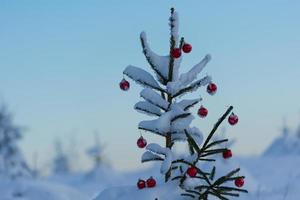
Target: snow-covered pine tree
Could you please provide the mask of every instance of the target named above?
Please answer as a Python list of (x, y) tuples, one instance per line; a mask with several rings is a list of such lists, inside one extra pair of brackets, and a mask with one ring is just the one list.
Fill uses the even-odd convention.
[(56, 174), (66, 174), (70, 172), (70, 165), (68, 156), (67, 156), (63, 150), (63, 148), (60, 140), (56, 140), (54, 145), (55, 145), (56, 154), (53, 161), (53, 173)]
[(31, 171), (28, 166), (21, 153), (17, 143), (22, 137), (22, 128), (14, 124), (12, 115), (7, 110), (6, 106), (2, 105), (0, 108), (0, 176), (8, 177), (14, 179), (21, 177), (31, 177)]
[(87, 150), (87, 155), (93, 159), (94, 163), (94, 167), (95, 169), (100, 167), (101, 164), (103, 164), (103, 152), (104, 148), (103, 144), (100, 143), (99, 136), (97, 132), (95, 132), (94, 137), (95, 137), (94, 139), (95, 143), (94, 146), (93, 146)]
[[(216, 161), (211, 156), (222, 153), (224, 158), (228, 158), (232, 156), (231, 151), (226, 148), (220, 148), (220, 144), (226, 143), (228, 139), (212, 140), (214, 134), (222, 122), (228, 117), (228, 122), (232, 125), (236, 124), (238, 120), (237, 116), (232, 113), (233, 106), (230, 106), (217, 122), (205, 140), (200, 130), (196, 127), (190, 127), (191, 123), (194, 118), (189, 109), (194, 106), (202, 100), (201, 98), (179, 100), (187, 93), (194, 92), (202, 86), (207, 86), (207, 92), (211, 94), (215, 93), (217, 88), (209, 75), (197, 80), (198, 75), (210, 60), (211, 56), (207, 55), (197, 64), (191, 68), (188, 72), (180, 74), (179, 70), (182, 59), (182, 51), (187, 54), (192, 50), (192, 46), (186, 42), (184, 38), (179, 38), (178, 31), (178, 14), (172, 7), (169, 21), (170, 29), (170, 50), (167, 56), (161, 56), (155, 53), (150, 47), (145, 32), (140, 33), (141, 43), (145, 57), (156, 76), (156, 79), (148, 72), (143, 69), (130, 65), (122, 73), (144, 87), (140, 94), (144, 100), (135, 104), (134, 108), (138, 111), (154, 117), (154, 120), (141, 121), (138, 126), (139, 130), (144, 130), (160, 136), (165, 140), (165, 147), (155, 143), (146, 145), (145, 139), (141, 137), (138, 141), (138, 146), (142, 148), (145, 146), (147, 151), (142, 155), (142, 162), (154, 161), (158, 161), (162, 162), (160, 171), (165, 177), (165, 182), (173, 181), (177, 181), (180, 187), (185, 191), (181, 196), (186, 196), (196, 199), (202, 199), (207, 200), (210, 195), (220, 199), (227, 199), (232, 196), (239, 196), (239, 192), (248, 192), (237, 187), (243, 187), (245, 177), (238, 174), (241, 169), (238, 168), (219, 178), (215, 178), (215, 173), (217, 169), (213, 166), (210, 170), (206, 169), (201, 169), (199, 162), (211, 162)], [(178, 141), (186, 141), (190, 151), (189, 155), (178, 157), (172, 150), (173, 144)], [(128, 90), (130, 86), (129, 82), (124, 79), (119, 83), (122, 90)], [(199, 117), (205, 117), (207, 114), (207, 108), (201, 107), (198, 111)], [(144, 188), (144, 183), (140, 182), (138, 184), (139, 188)], [(230, 185), (230, 182), (235, 182), (235, 186)], [(151, 187), (154, 185), (151, 178)]]

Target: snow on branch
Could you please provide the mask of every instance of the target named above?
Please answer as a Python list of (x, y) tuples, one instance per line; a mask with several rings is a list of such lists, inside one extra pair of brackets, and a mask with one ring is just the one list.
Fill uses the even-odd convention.
[(198, 99), (184, 100), (183, 100), (177, 103), (182, 109), (186, 111), (190, 108), (197, 104), (198, 103), (203, 99), (201, 98), (196, 98)]
[(179, 45), (178, 44), (179, 36), (178, 32), (179, 28), (179, 19), (178, 14), (173, 7), (171, 10), (171, 15), (169, 19), (170, 32), (171, 36), (171, 40), (174, 40), (175, 42), (175, 46)]
[(179, 116), (181, 117), (177, 117), (176, 120), (172, 121), (171, 132), (181, 132), (185, 129), (188, 129), (189, 127), (189, 126), (194, 118), (194, 116), (189, 113), (185, 113), (185, 114)]
[(170, 128), (171, 114), (170, 112), (167, 112), (163, 114), (157, 119), (153, 120), (141, 121), (139, 124), (139, 129), (143, 130), (150, 131), (159, 135), (165, 136), (168, 131), (169, 133)]
[[(171, 34), (170, 41), (170, 52), (172, 52), (175, 48), (179, 46), (179, 34), (178, 36), (179, 22), (178, 14), (177, 11), (176, 13), (174, 8), (171, 8), (171, 15), (169, 19), (170, 31), (170, 36)], [(182, 58), (182, 57), (175, 59), (170, 55), (169, 54), (169, 58), (168, 69), (169, 69), (168, 74), (168, 82), (176, 81), (178, 78), (178, 74), (180, 65)]]
[(135, 81), (139, 84), (145, 87), (149, 87), (157, 90), (163, 92), (165, 92), (159, 85), (156, 81), (151, 74), (144, 70), (140, 68), (133, 66), (130, 65), (126, 67), (126, 69), (122, 73), (126, 75)]
[(143, 154), (141, 159), (142, 163), (150, 161), (160, 161), (165, 160), (160, 156), (158, 155), (151, 152), (151, 151), (147, 151), (144, 153)]
[(211, 77), (209, 76), (205, 76), (205, 77), (197, 81), (196, 81), (188, 86), (188, 87), (183, 88), (179, 90), (175, 93), (173, 93), (173, 98), (177, 97), (183, 94), (188, 92), (192, 92), (198, 89), (199, 87), (204, 86), (210, 83), (211, 81)]
[(142, 121), (139, 124), (139, 129), (146, 130), (153, 132), (157, 134), (165, 136), (169, 132), (173, 132), (177, 131), (178, 132), (188, 128), (190, 124), (194, 118), (191, 114), (186, 112), (176, 104), (173, 104), (168, 112), (163, 113), (160, 117), (154, 120), (150, 120)]
[(149, 64), (156, 74), (159, 81), (161, 83), (164, 85), (166, 85), (168, 81), (168, 73), (169, 56), (161, 56), (153, 52), (149, 46), (148, 42), (147, 41), (146, 33), (145, 32), (141, 32), (140, 37), (141, 43), (143, 50), (143, 52)]
[(161, 97), (162, 96), (158, 94), (154, 91), (152, 89), (146, 88), (141, 91), (140, 96), (150, 103), (166, 111), (168, 108), (169, 107), (169, 103)]
[(142, 113), (149, 114), (147, 115), (154, 116), (161, 116), (161, 109), (158, 107), (148, 102), (144, 101), (141, 101), (135, 104), (134, 109)]
[[(187, 128), (186, 130), (189, 135), (196, 141), (198, 145), (201, 145), (203, 141), (203, 134), (197, 127), (193, 127), (191, 128)], [(173, 132), (172, 135), (172, 141), (185, 141), (187, 140), (186, 133), (185, 135), (184, 130), (177, 132)]]
[(196, 79), (198, 75), (204, 68), (211, 59), (211, 57), (210, 55), (206, 55), (201, 61), (188, 71), (188, 72), (181, 75), (178, 82), (183, 86), (185, 86), (189, 84)]
[(153, 143), (147, 145), (146, 149), (151, 152), (156, 153), (154, 154), (164, 155), (165, 157), (163, 161), (161, 166), (160, 171), (162, 174), (166, 174), (169, 170), (171, 167), (173, 159), (173, 155), (171, 150), (168, 148), (164, 148), (157, 144)]
[(169, 93), (174, 94), (178, 92), (181, 89), (185, 87), (196, 79), (198, 75), (203, 69), (209, 61), (210, 61), (211, 57), (210, 55), (206, 55), (202, 60), (187, 72), (183, 74), (182, 73), (177, 81), (169, 82), (167, 86), (168, 90)]

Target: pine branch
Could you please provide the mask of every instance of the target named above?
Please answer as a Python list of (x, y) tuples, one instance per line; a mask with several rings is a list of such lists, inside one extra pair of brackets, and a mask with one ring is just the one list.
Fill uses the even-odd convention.
[[(145, 87), (148, 87), (159, 91), (165, 93), (166, 91), (159, 86), (159, 85), (151, 74), (144, 70), (140, 68), (130, 65), (123, 71), (123, 74), (127, 75), (130, 78), (139, 84)], [(138, 74), (140, 75), (137, 75)]]
[(212, 79), (208, 76), (205, 77), (191, 84), (187, 87), (179, 90), (178, 92), (171, 96), (174, 98), (175, 98), (188, 92), (191, 92), (202, 86), (204, 86), (210, 82), (211, 80)]
[(191, 115), (191, 113), (185, 113), (178, 115), (171, 119), (171, 123), (172, 123), (177, 120), (180, 119), (185, 118)]
[(146, 159), (142, 160), (142, 164), (143, 163), (151, 161), (162, 161), (165, 159), (159, 158), (153, 158), (151, 159)]
[[(170, 51), (171, 53), (173, 49), (174, 49), (176, 45), (176, 41), (174, 35), (172, 34), (173, 30), (173, 29), (175, 26), (173, 22), (174, 22), (173, 15), (175, 11), (175, 9), (173, 8), (171, 8), (170, 26), (171, 33), (170, 42)], [(168, 70), (169, 68), (168, 78), (168, 82), (171, 82), (173, 78), (173, 74), (174, 62), (175, 60), (174, 59), (171, 55), (170, 53), (169, 58), (169, 63)]]
[(195, 197), (195, 196), (188, 193), (182, 193), (181, 196), (183, 196), (190, 197), (194, 199)]
[(213, 180), (215, 175), (216, 169), (216, 167), (214, 166), (210, 175), (210, 180)]
[(199, 159), (202, 152), (201, 150), (195, 141), (187, 131), (186, 128), (184, 131), (187, 138), (188, 142), (195, 150), (198, 154), (198, 157)]
[(151, 132), (159, 135), (165, 137), (165, 134), (160, 132), (156, 130), (144, 128), (142, 127), (138, 127), (138, 129)]
[(229, 115), (233, 108), (233, 106), (230, 106), (227, 110), (217, 122), (214, 126), (210, 133), (206, 139), (203, 145), (202, 149), (205, 150), (210, 140), (220, 125), (226, 118)]
[(202, 98), (200, 98), (194, 101), (194, 102), (190, 104), (185, 106), (183, 109), (185, 111), (186, 111), (192, 107), (197, 104), (201, 101), (202, 101)]
[(152, 111), (145, 109), (147, 108), (143, 108), (136, 106), (135, 109), (142, 112), (146, 113), (150, 115), (159, 116), (157, 117), (161, 116), (161, 114), (153, 112), (150, 112)]
[(207, 145), (205, 149), (208, 149), (213, 146), (226, 142), (228, 142), (228, 139), (222, 139), (224, 140), (220, 140), (212, 142), (211, 143)]
[(146, 59), (151, 67), (154, 71), (159, 77), (163, 85), (166, 85), (168, 81), (160, 71), (159, 71), (157, 66), (155, 66), (155, 65), (152, 61), (149, 55), (149, 53), (146, 47), (146, 42), (144, 37), (140, 36), (140, 39), (143, 50), (143, 54), (145, 55)]
[[(165, 111), (167, 111), (169, 106), (171, 106), (169, 105), (171, 104), (166, 101), (158, 94), (152, 90), (150, 89), (144, 89), (141, 93), (141, 97), (145, 99), (146, 101), (155, 106)], [(158, 100), (155, 100), (155, 96), (159, 98)], [(150, 94), (148, 93), (151, 92)]]

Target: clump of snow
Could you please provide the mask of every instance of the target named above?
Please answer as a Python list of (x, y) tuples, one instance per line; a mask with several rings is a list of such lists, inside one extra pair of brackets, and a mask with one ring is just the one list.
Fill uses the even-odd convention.
[(139, 84), (145, 87), (147, 87), (147, 86), (155, 89), (162, 90), (162, 89), (156, 81), (151, 74), (144, 70), (140, 68), (130, 65), (122, 72), (125, 74), (130, 77), (130, 78), (134, 80)]
[(140, 96), (150, 103), (162, 109), (167, 110), (169, 105), (169, 103), (161, 97), (162, 96), (158, 94), (154, 91), (152, 89), (146, 88), (141, 91)]
[(140, 37), (143, 42), (144, 46), (144, 48), (143, 50), (145, 55), (147, 59), (151, 64), (155, 71), (159, 80), (162, 84), (164, 83), (160, 76), (161, 76), (166, 80), (168, 79), (168, 75), (169, 71), (168, 68), (170, 60), (170, 59), (169, 55), (165, 56), (161, 56), (153, 52), (149, 46), (148, 42), (147, 41), (146, 33), (145, 32), (141, 32)]
[(142, 113), (144, 113), (151, 116), (160, 116), (162, 113), (160, 108), (148, 102), (144, 101), (139, 101), (141, 102), (136, 103), (134, 107), (134, 109)]
[(147, 145), (146, 149), (151, 152), (162, 155), (166, 156), (162, 162), (161, 166), (160, 171), (162, 174), (166, 174), (169, 170), (171, 166), (173, 160), (173, 156), (172, 151), (168, 148), (164, 148), (157, 144), (153, 143)]

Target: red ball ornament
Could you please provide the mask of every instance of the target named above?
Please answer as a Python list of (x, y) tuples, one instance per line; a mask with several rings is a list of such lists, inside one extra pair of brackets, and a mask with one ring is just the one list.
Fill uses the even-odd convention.
[(195, 177), (197, 174), (197, 168), (192, 166), (193, 167), (189, 167), (187, 171), (187, 174), (191, 177)]
[(232, 151), (229, 149), (227, 149), (227, 150), (223, 152), (223, 158), (226, 159), (230, 159), (228, 158), (232, 157)]
[(214, 95), (216, 93), (217, 89), (217, 85), (213, 83), (209, 83), (211, 84), (208, 84), (207, 88), (207, 92), (211, 95)]
[(186, 43), (182, 46), (182, 48), (183, 52), (186, 53), (190, 53), (192, 50), (192, 46), (190, 44)]
[(228, 117), (228, 120), (229, 124), (233, 126), (233, 125), (237, 124), (239, 119), (238, 120), (238, 116), (233, 113)]
[(174, 48), (171, 52), (171, 56), (174, 58), (179, 58), (181, 55), (181, 50), (178, 48)]
[(152, 188), (156, 186), (156, 181), (153, 177), (149, 177), (151, 178), (147, 179), (146, 184), (148, 188)]
[(142, 136), (137, 140), (137, 146), (140, 148), (144, 148), (147, 144), (146, 138), (145, 140)]
[(235, 185), (238, 187), (243, 187), (244, 183), (244, 178), (239, 178), (235, 180)]
[(128, 81), (123, 78), (121, 82), (119, 84), (121, 90), (125, 91), (129, 90), (130, 87), (130, 83)]
[(198, 110), (198, 113), (199, 117), (204, 118), (208, 115), (208, 111), (205, 107), (201, 106)]
[(139, 179), (137, 183), (137, 187), (140, 189), (142, 189), (146, 187), (146, 182), (144, 180), (140, 179)]

